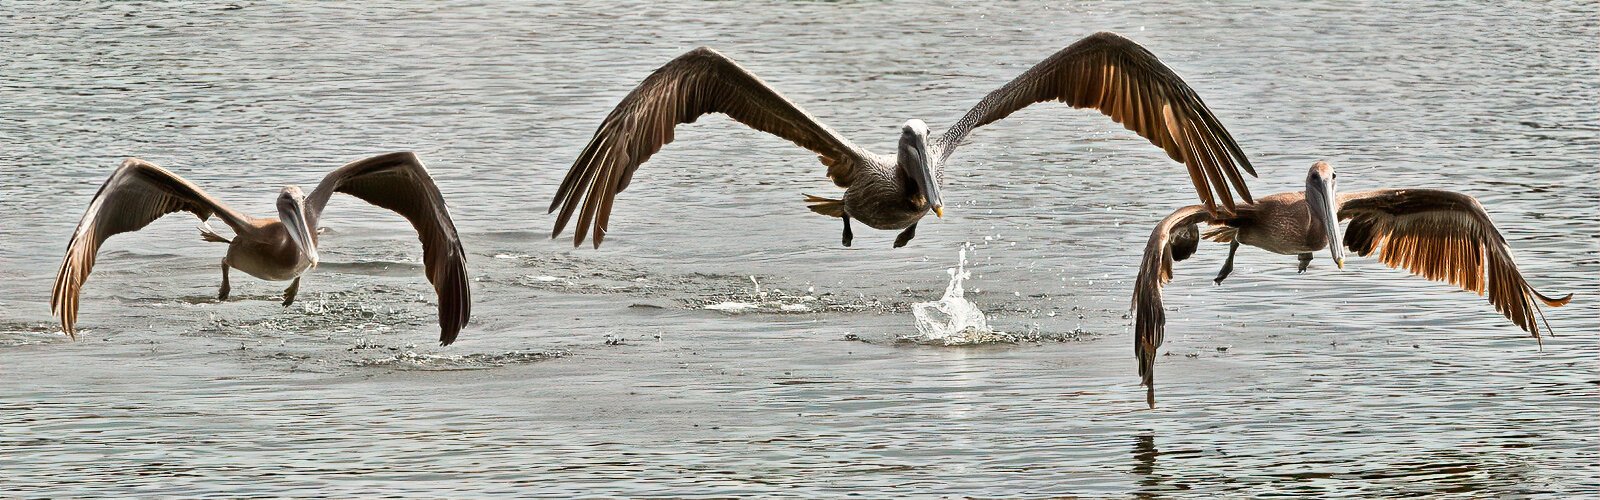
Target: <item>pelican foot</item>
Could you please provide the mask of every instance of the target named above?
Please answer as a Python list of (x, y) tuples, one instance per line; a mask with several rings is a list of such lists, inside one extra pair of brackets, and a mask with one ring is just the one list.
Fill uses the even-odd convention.
[(850, 247), (853, 239), (853, 234), (850, 225), (850, 220), (848, 215), (842, 217), (843, 223), (842, 244), (846, 247)]
[(300, 282), (300, 278), (297, 277), (292, 283), (290, 287), (284, 292), (284, 300), (282, 304), (285, 307), (290, 306), (293, 302), (297, 293)]
[(1298, 254), (1299, 264), (1297, 274), (1302, 274), (1306, 272), (1313, 257), (1311, 253)]
[(229, 295), (231, 288), (229, 282), (229, 267), (225, 261), (221, 264), (222, 272), (222, 282), (219, 288), (218, 297), (218, 302), (226, 301)]
[(893, 247), (898, 248), (905, 246), (908, 242), (914, 238), (917, 224), (913, 223), (898, 235), (894, 242)]
[(1219, 272), (1218, 276), (1214, 278), (1214, 284), (1220, 286), (1222, 282), (1226, 279), (1231, 272), (1231, 267), (1226, 267)]
[(1214, 280), (1214, 285), (1220, 285), (1232, 272), (1234, 264), (1234, 258), (1239, 244), (1235, 239), (1230, 245), (1228, 256), (1223, 266)]

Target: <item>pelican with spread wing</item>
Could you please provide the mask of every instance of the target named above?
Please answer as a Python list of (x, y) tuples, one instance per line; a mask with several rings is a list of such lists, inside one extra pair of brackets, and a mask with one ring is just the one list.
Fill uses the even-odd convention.
[[(1538, 303), (1557, 308), (1570, 302), (1572, 295), (1556, 298), (1545, 296), (1529, 285), (1514, 262), (1509, 246), (1476, 198), (1460, 193), (1428, 189), (1382, 189), (1343, 194), (1336, 193), (1336, 173), (1327, 162), (1316, 162), (1309, 171), (1305, 191), (1274, 194), (1237, 207), (1233, 216), (1218, 217), (1195, 205), (1178, 209), (1158, 223), (1147, 242), (1133, 295), (1135, 345), (1142, 384), (1147, 387), (1147, 403), (1154, 408), (1154, 363), (1164, 335), (1165, 316), (1162, 301), (1162, 287), (1171, 280), (1173, 263), (1192, 256), (1202, 238), (1230, 244), (1229, 254), (1215, 281), (1218, 285), (1232, 272), (1235, 253), (1241, 244), (1299, 258), (1299, 272), (1305, 272), (1315, 252), (1327, 248), (1338, 267), (1343, 268), (1346, 247), (1361, 256), (1377, 254), (1380, 261), (1392, 268), (1404, 268), (1427, 279), (1449, 283), (1487, 297), (1496, 310), (1538, 340), (1540, 336)], [(1339, 221), (1350, 220), (1341, 241)], [(1202, 234), (1198, 227), (1201, 222), (1214, 226)]]
[[(419, 158), (411, 152), (384, 154), (351, 163), (328, 174), (308, 196), (295, 186), (283, 187), (277, 199), (278, 218), (256, 218), (236, 211), (181, 177), (150, 162), (130, 158), (122, 163), (95, 195), (69, 243), (54, 285), (51, 307), (66, 333), (74, 337), (81, 289), (92, 270), (98, 249), (108, 238), (121, 233), (136, 231), (163, 216), (184, 210), (202, 219), (202, 240), (230, 245), (221, 265), (222, 280), (217, 299), (226, 300), (230, 291), (229, 270), (234, 268), (263, 280), (293, 281), (284, 293), (284, 306), (292, 304), (304, 273), (318, 264), (316, 228), (328, 199), (338, 191), (401, 214), (412, 223), (423, 245), (426, 275), (437, 291), (441, 345), (451, 344), (468, 321), (471, 307), (464, 252), (444, 200)], [(204, 222), (214, 216), (232, 228), (235, 235), (231, 240), (211, 230)]]
[(784, 138), (817, 154), (835, 185), (847, 189), (839, 200), (807, 195), (808, 208), (821, 215), (843, 218), (843, 245), (852, 244), (851, 219), (881, 230), (902, 230), (893, 246), (901, 247), (914, 237), (918, 221), (930, 211), (942, 218), (944, 207), (940, 191), (944, 165), (971, 131), (1035, 103), (1058, 100), (1076, 108), (1095, 108), (1150, 141), (1187, 167), (1189, 177), (1207, 210), (1221, 217), (1235, 206), (1230, 184), (1246, 202), (1251, 199), (1240, 170), (1256, 175), (1244, 153), (1192, 88), (1148, 50), (1120, 35), (1104, 32), (1089, 36), (1052, 55), (986, 97), (941, 135), (932, 137), (924, 121), (913, 119), (904, 123), (895, 155), (876, 155), (847, 140), (726, 56), (705, 47), (692, 50), (654, 71), (607, 115), (562, 182), (548, 211), (559, 212), (551, 238), (558, 237), (577, 213), (574, 246), (581, 245), (592, 226), (593, 245), (598, 248), (605, 236), (616, 195), (626, 189), (638, 167), (674, 138), (674, 128), (707, 114), (721, 113), (752, 128)]

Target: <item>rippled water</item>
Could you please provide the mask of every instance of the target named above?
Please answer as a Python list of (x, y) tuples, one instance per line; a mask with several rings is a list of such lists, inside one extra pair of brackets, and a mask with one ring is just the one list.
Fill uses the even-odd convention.
[[(647, 3), (432, 4), (359, 10), (333, 5), (8, 4), (0, 10), (0, 343), (0, 489), (6, 496), (243, 495), (964, 495), (989, 496), (1300, 493), (1323, 496), (1419, 493), (1568, 495), (1600, 489), (1597, 376), (1600, 101), (1596, 15), (1592, 2), (1274, 4), (1038, 3)], [(1180, 166), (1098, 114), (1039, 105), (976, 133), (949, 171), (947, 219), (923, 227), (909, 248), (890, 249), (893, 232), (859, 231), (854, 249), (839, 247), (837, 222), (804, 211), (800, 193), (833, 193), (813, 155), (718, 118), (685, 127), (621, 197), (604, 250), (547, 240), (553, 187), (609, 108), (654, 67), (697, 44), (720, 48), (858, 143), (887, 152), (902, 121), (920, 117), (941, 130), (987, 92), (1061, 46), (1103, 28), (1129, 34), (1163, 57), (1195, 86), (1256, 162), (1258, 194), (1297, 189), (1310, 162), (1326, 158), (1345, 173), (1344, 189), (1417, 185), (1466, 191), (1485, 202), (1536, 287), (1580, 294), (1570, 307), (1546, 312), (1556, 333), (1541, 350), (1479, 298), (1360, 259), (1339, 273), (1320, 254), (1307, 275), (1295, 275), (1293, 259), (1246, 249), (1226, 286), (1210, 285), (1223, 248), (1206, 246), (1167, 289), (1171, 322), (1160, 366), (1161, 407), (1144, 410), (1124, 313), (1149, 225), (1194, 197)], [(190, 219), (172, 217), (109, 243), (85, 292), (80, 341), (59, 336), (46, 306), (54, 266), (82, 208), (121, 157), (138, 156), (166, 165), (248, 212), (267, 213), (277, 186), (312, 183), (343, 161), (400, 148), (419, 151), (445, 193), (471, 256), (477, 315), (456, 346), (437, 349), (431, 291), (421, 276), (420, 251), (403, 220), (346, 198), (331, 205), (322, 257), (289, 312), (273, 301), (283, 284), (236, 279), (233, 302), (213, 303), (221, 245), (201, 244)], [(973, 243), (970, 293), (1000, 331), (1051, 333), (1066, 340), (968, 348), (899, 345), (889, 340), (914, 331), (908, 304), (939, 298), (959, 247)], [(705, 304), (766, 301), (779, 306), (736, 313), (701, 309)]]

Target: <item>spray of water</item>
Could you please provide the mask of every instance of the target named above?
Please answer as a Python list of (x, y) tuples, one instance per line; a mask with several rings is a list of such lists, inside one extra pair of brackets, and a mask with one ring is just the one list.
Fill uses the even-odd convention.
[(967, 252), (971, 245), (962, 246), (959, 254), (957, 267), (946, 270), (951, 278), (942, 297), (937, 301), (916, 303), (911, 307), (919, 335), (901, 338), (912, 341), (948, 345), (957, 345), (996, 342), (1010, 342), (1015, 340), (1009, 335), (989, 328), (986, 316), (976, 304), (964, 298), (964, 281), (971, 278), (971, 273), (967, 269)]

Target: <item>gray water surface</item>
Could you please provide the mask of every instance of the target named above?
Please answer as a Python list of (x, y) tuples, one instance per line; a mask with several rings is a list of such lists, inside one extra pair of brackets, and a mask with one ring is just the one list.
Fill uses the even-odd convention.
[[(1513, 494), (1559, 497), (1600, 489), (1599, 254), (1600, 150), (1600, 28), (1592, 2), (1368, 2), (1325, 8), (1291, 2), (1166, 5), (1154, 2), (885, 3), (673, 2), (442, 3), (350, 9), (336, 4), (7, 4), (0, 8), (0, 386), (0, 491), (5, 496), (249, 495), (563, 496), (1003, 496)], [(1571, 306), (1545, 311), (1556, 334), (1538, 345), (1476, 296), (1356, 257), (1340, 272), (1320, 253), (1307, 274), (1295, 274), (1295, 259), (1246, 248), (1226, 285), (1210, 284), (1226, 247), (1206, 245), (1167, 289), (1170, 325), (1158, 368), (1160, 407), (1145, 410), (1132, 355), (1127, 305), (1145, 237), (1160, 217), (1196, 199), (1180, 164), (1099, 114), (1040, 104), (976, 132), (947, 172), (947, 218), (924, 225), (909, 248), (890, 249), (894, 233), (859, 229), (853, 248), (840, 248), (838, 221), (806, 212), (801, 194), (837, 195), (812, 153), (714, 116), (684, 127), (621, 196), (601, 251), (548, 239), (553, 189), (608, 110), (654, 67), (699, 44), (721, 49), (858, 144), (887, 153), (904, 119), (921, 118), (940, 131), (988, 92), (1057, 49), (1100, 29), (1125, 33), (1161, 56), (1195, 87), (1256, 163), (1255, 193), (1299, 190), (1311, 162), (1326, 158), (1342, 171), (1341, 188), (1428, 187), (1469, 192), (1487, 206), (1533, 284), (1549, 293), (1578, 292)], [(312, 185), (338, 164), (389, 150), (415, 150), (427, 161), (467, 243), (476, 315), (455, 346), (437, 348), (433, 293), (421, 273), (421, 249), (403, 218), (340, 196), (329, 206), (320, 267), (308, 274), (295, 307), (277, 305), (284, 283), (235, 279), (233, 301), (214, 302), (223, 245), (201, 243), (190, 216), (173, 216), (109, 241), (84, 292), (79, 340), (67, 341), (50, 316), (47, 297), (62, 248), (97, 187), (124, 156), (160, 162), (246, 212), (267, 215), (280, 185)], [(974, 299), (998, 328), (1054, 340), (972, 348), (908, 347), (889, 340), (914, 331), (908, 304), (938, 298), (960, 246), (973, 243)], [(752, 275), (768, 298), (808, 309), (731, 314), (697, 308), (724, 301), (758, 301)]]

